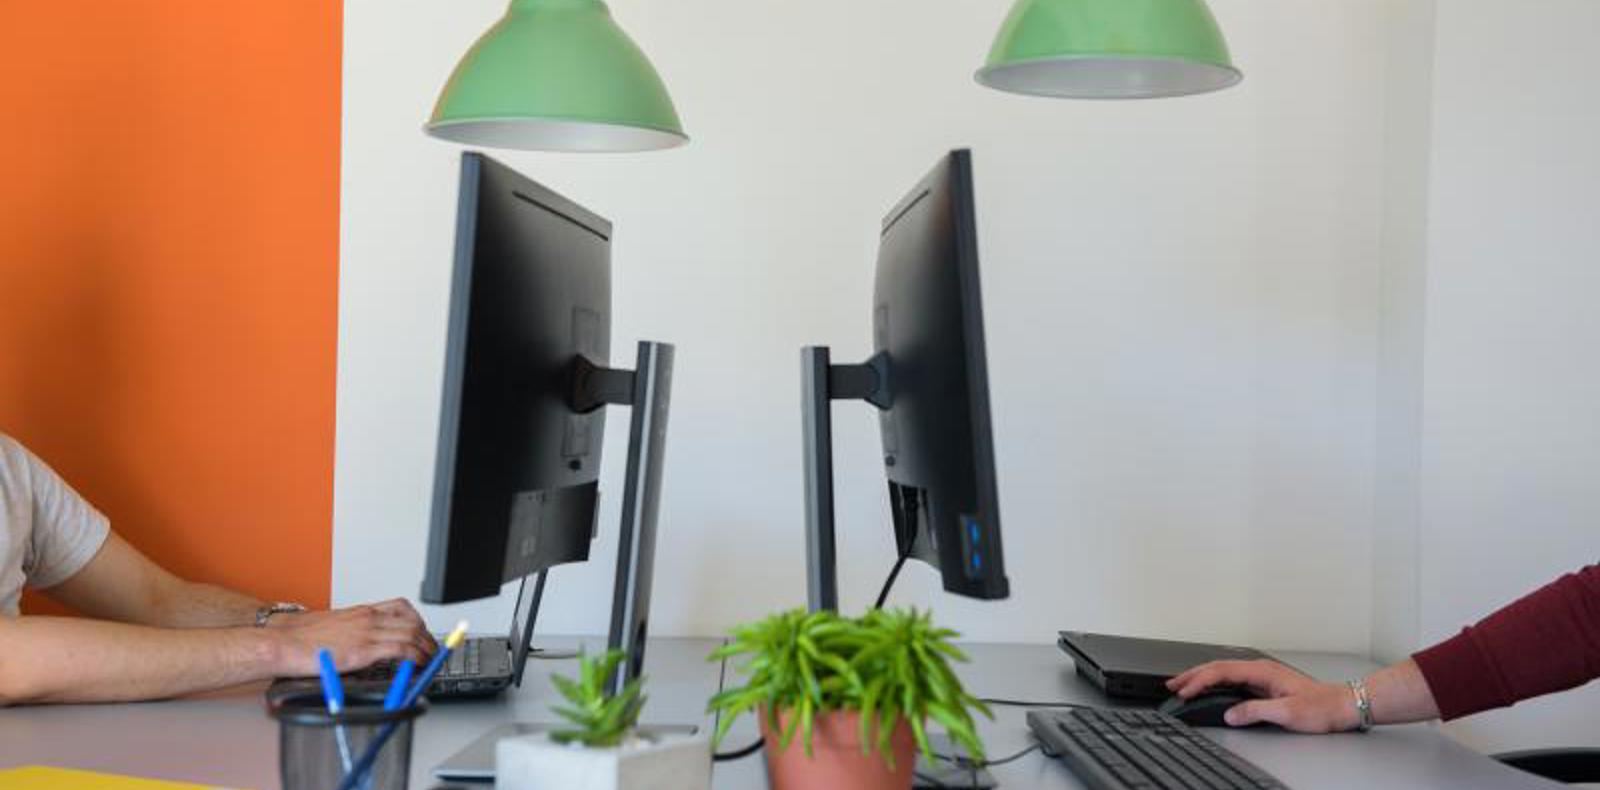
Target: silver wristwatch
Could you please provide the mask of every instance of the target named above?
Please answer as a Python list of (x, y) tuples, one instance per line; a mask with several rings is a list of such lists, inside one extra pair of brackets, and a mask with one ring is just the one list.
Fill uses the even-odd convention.
[(1374, 722), (1370, 695), (1363, 680), (1351, 680), (1346, 683), (1353, 695), (1358, 719), (1356, 729), (1361, 732), (1366, 732), (1372, 729)]
[(258, 608), (255, 614), (255, 627), (265, 627), (272, 616), (278, 614), (304, 613), (309, 610), (304, 605), (288, 602), (277, 602)]

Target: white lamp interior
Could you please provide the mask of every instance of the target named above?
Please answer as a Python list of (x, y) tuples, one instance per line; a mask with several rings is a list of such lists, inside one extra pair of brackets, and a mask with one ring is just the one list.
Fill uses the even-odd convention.
[(683, 135), (649, 128), (563, 119), (517, 118), (513, 119), (490, 119), (429, 124), (426, 129), (430, 135), (455, 142), (496, 148), (572, 152), (623, 152), (657, 150), (679, 146), (688, 141)]
[(976, 75), (979, 82), (993, 88), (1023, 94), (1071, 98), (1104, 99), (1158, 98), (1210, 92), (1231, 86), (1243, 79), (1239, 70), (1212, 64), (1172, 58), (1138, 58), (1075, 56), (1035, 60), (985, 68)]

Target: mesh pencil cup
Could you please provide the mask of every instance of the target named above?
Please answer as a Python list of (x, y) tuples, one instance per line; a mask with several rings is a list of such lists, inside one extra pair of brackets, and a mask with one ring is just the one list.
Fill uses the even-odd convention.
[(286, 696), (275, 701), (269, 713), (280, 723), (280, 766), (283, 790), (334, 790), (345, 776), (345, 758), (357, 763), (382, 731), (393, 725), (394, 731), (384, 743), (365, 780), (357, 786), (365, 790), (407, 790), (409, 775), (414, 720), (427, 710), (423, 699), (410, 708), (389, 712), (382, 710), (383, 694), (355, 692), (346, 695), (346, 706), (337, 717), (329, 713), (322, 694), (310, 692)]

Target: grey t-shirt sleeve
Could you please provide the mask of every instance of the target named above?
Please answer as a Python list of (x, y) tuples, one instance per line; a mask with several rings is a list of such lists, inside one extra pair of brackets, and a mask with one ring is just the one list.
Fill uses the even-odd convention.
[(46, 464), (24, 448), (19, 448), (26, 465), (33, 507), (31, 532), (23, 558), (23, 571), (28, 587), (45, 590), (66, 581), (83, 569), (101, 548), (110, 532), (108, 519), (85, 500)]

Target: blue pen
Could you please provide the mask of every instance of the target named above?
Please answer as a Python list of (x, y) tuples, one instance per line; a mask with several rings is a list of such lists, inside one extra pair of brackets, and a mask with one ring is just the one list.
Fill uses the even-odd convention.
[[(330, 714), (337, 719), (344, 706), (344, 691), (331, 652), (324, 648), (318, 650), (317, 655), (322, 688), (327, 708)], [(352, 761), (347, 738), (343, 726), (335, 724), (335, 734), (344, 768), (347, 772), (351, 769)]]
[(394, 711), (401, 708), (416, 666), (413, 661), (408, 659), (402, 661), (397, 668), (393, 679), (385, 697), (384, 706), (384, 711)]
[[(433, 679), (442, 668), (450, 653), (464, 641), (468, 624), (462, 620), (445, 639), (439, 651), (429, 663), (420, 676), (404, 697), (397, 710), (412, 707), (426, 690)], [(361, 757), (338, 785), (336, 790), (353, 790), (362, 776), (371, 770), (381, 749), (397, 728), (397, 724), (391, 721), (384, 726), (369, 744)]]

